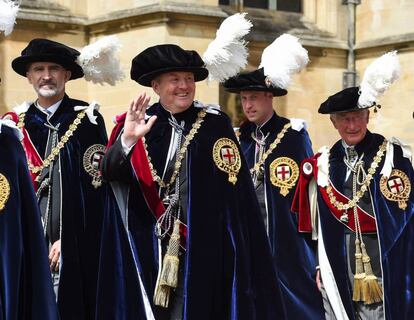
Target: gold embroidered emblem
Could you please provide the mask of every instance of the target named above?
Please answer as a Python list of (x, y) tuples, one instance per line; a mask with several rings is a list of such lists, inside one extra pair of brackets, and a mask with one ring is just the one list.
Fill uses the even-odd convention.
[(228, 181), (234, 184), (237, 182), (237, 175), (241, 167), (241, 160), (239, 151), (236, 144), (233, 140), (226, 138), (221, 138), (216, 141), (213, 147), (213, 159), (217, 167), (222, 171), (226, 172), (229, 176)]
[(92, 184), (96, 189), (102, 185), (102, 180), (100, 170), (99, 171), (101, 161), (105, 153), (105, 146), (100, 144), (94, 144), (89, 147), (85, 152), (83, 158), (83, 165), (85, 170), (92, 178)]
[(391, 201), (398, 202), (399, 209), (405, 210), (407, 206), (407, 202), (409, 198), (411, 190), (411, 184), (409, 179), (407, 175), (402, 171), (397, 169), (393, 169), (389, 177), (382, 176), (380, 180), (380, 189), (385, 198)]
[(3, 210), (9, 198), (10, 194), (10, 187), (9, 183), (7, 179), (4, 175), (0, 174), (0, 212)]
[(286, 157), (280, 157), (273, 160), (269, 167), (271, 183), (275, 186), (280, 188), (280, 194), (285, 196), (289, 193), (290, 189), (294, 187), (299, 176), (299, 167), (293, 159)]

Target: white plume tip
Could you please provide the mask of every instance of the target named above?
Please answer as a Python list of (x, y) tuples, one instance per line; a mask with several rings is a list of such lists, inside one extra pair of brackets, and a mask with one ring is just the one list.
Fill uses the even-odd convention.
[(285, 89), (290, 85), (292, 75), (301, 71), (309, 62), (308, 52), (300, 43), (297, 37), (287, 34), (283, 34), (267, 47), (263, 51), (259, 68), (263, 67), (265, 75), (274, 87)]
[(115, 85), (117, 81), (123, 80), (125, 76), (121, 68), (118, 54), (122, 45), (116, 36), (112, 35), (103, 38), (83, 48), (76, 62), (82, 67), (86, 80), (101, 84), (107, 83), (111, 85)]
[(239, 73), (247, 64), (248, 51), (245, 44), (247, 44), (243, 38), (249, 33), (252, 26), (251, 22), (245, 18), (247, 13), (236, 13), (223, 21), (219, 29), (217, 30), (216, 37), (209, 45), (203, 56), (203, 59), (209, 72), (209, 81), (215, 80), (222, 82)]
[(14, 3), (16, 2), (9, 0), (0, 0), (0, 32), (4, 32), (5, 36), (8, 36), (13, 30), (14, 26), (16, 22), (17, 13), (19, 9), (19, 6)]
[(389, 87), (393, 83), (400, 77), (401, 70), (396, 51), (391, 51), (374, 60), (367, 68), (364, 74), (363, 79), (360, 85), (360, 96), (358, 100), (358, 106), (361, 108), (371, 107), (377, 100)]

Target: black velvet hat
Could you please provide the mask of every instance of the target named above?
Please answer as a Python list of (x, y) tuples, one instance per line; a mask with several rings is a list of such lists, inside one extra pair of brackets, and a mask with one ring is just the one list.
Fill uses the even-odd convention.
[(205, 67), (205, 63), (197, 52), (192, 50), (185, 50), (176, 45), (170, 44), (163, 45), (157, 45), (146, 49), (140, 53), (133, 59), (130, 73), (131, 79), (144, 86), (151, 87), (151, 81), (163, 73), (175, 71), (185, 71), (192, 72), (194, 75), (195, 81), (201, 81), (207, 78), (208, 74), (208, 71)]
[(377, 105), (374, 102), (372, 105), (365, 108), (359, 107), (358, 100), (360, 96), (360, 87), (351, 87), (343, 90), (331, 96), (324, 102), (320, 106), (318, 112), (322, 114), (330, 114), (344, 112), (349, 112), (361, 110), (375, 106)]
[(30, 64), (34, 62), (51, 62), (59, 64), (72, 73), (70, 80), (81, 78), (84, 74), (82, 68), (75, 62), (80, 53), (79, 51), (60, 43), (46, 39), (42, 39), (33, 39), (21, 53), (21, 56), (16, 58), (12, 61), (12, 67), (15, 72), (26, 77), (26, 73)]
[(229, 92), (234, 93), (239, 93), (242, 91), (262, 91), (271, 92), (275, 96), (282, 96), (287, 94), (287, 90), (275, 87), (272, 85), (268, 86), (266, 80), (264, 73), (263, 68), (247, 73), (241, 73), (238, 75), (229, 79), (223, 83), (223, 87)]

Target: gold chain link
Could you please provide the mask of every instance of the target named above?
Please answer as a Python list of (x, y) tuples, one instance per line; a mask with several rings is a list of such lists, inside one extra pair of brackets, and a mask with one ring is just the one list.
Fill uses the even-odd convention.
[(275, 139), (270, 145), (269, 149), (264, 153), (259, 161), (250, 169), (250, 173), (252, 174), (254, 173), (258, 174), (262, 165), (263, 165), (265, 161), (282, 140), (287, 131), (291, 126), (291, 123), (287, 123), (283, 128), (277, 135)]
[(185, 154), (190, 143), (191, 142), (201, 126), (201, 124), (204, 120), (206, 113), (203, 109), (198, 113), (196, 122), (192, 126), (192, 128), (187, 136), (185, 137), (184, 142), (179, 151), (174, 167), (174, 171), (169, 182), (167, 183), (162, 180), (158, 174), (151, 161), (151, 157), (149, 155), (147, 150), (147, 146), (145, 142), (145, 138), (143, 138), (144, 145), (149, 163), (150, 168), (153, 179), (155, 181), (159, 184), (160, 187), (165, 188), (169, 188), (176, 178), (179, 173)]
[[(42, 165), (38, 166), (34, 166), (28, 159), (28, 165), (29, 169), (32, 173), (36, 174), (42, 171), (46, 167), (50, 166), (50, 165), (55, 159), (59, 155), (60, 151), (65, 145), (66, 143), (76, 130), (81, 121), (86, 115), (86, 111), (81, 111), (83, 112), (78, 113), (76, 118), (64, 135), (61, 138), (56, 147), (52, 148), (52, 149), (49, 155), (46, 159), (42, 161)], [(25, 113), (21, 113), (19, 116), (19, 121), (17, 125), (21, 130), (24, 127)]]
[[(331, 184), (328, 186), (326, 188), (331, 204), (341, 211), (345, 211), (356, 206), (359, 201), (363, 196), (368, 189), (371, 181), (372, 180), (386, 150), (387, 140), (385, 139), (381, 145), (377, 153), (372, 162), (365, 180), (361, 186), (360, 190), (356, 192), (355, 196), (351, 200), (346, 203), (344, 203), (336, 199), (336, 197), (333, 192)], [(328, 178), (329, 176), (329, 166), (328, 168)]]

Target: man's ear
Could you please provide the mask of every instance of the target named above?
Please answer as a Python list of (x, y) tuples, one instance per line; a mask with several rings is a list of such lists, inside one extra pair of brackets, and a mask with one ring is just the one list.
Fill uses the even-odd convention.
[(151, 81), (151, 86), (154, 92), (155, 92), (158, 96), (160, 91), (159, 89), (159, 85), (158, 81), (154, 79), (154, 80)]
[(366, 122), (368, 125), (370, 116), (370, 111), (371, 110), (367, 109), (367, 117)]
[(331, 114), (330, 117), (330, 119), (335, 129), (338, 129), (336, 123), (335, 115)]
[(70, 80), (71, 76), (72, 73), (70, 72), (72, 71), (66, 70), (65, 81), (66, 82)]

